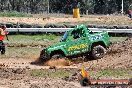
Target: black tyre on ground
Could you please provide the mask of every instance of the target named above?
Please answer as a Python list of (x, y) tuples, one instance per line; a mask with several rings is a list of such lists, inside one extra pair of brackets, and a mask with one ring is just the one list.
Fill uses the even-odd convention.
[(88, 78), (82, 78), (80, 81), (81, 86), (86, 86), (90, 85), (90, 80), (89, 82)]
[(94, 59), (98, 59), (103, 58), (106, 53), (106, 49), (102, 46), (101, 45), (97, 45), (93, 47), (91, 53), (93, 55), (91, 55)]

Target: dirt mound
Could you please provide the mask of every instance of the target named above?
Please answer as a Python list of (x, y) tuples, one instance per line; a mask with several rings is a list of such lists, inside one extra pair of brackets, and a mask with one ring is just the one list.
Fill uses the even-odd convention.
[(69, 59), (65, 58), (55, 59), (51, 59), (46, 61), (42, 59), (38, 58), (34, 61), (30, 63), (34, 65), (40, 65), (53, 67), (53, 68), (57, 66), (70, 66), (72, 63)]
[(115, 52), (119, 54), (127, 52), (128, 53), (132, 53), (131, 48), (132, 50), (132, 38), (127, 38), (126, 41), (119, 43), (121, 42), (113, 44), (110, 48), (111, 48), (111, 52), (109, 53), (114, 53), (112, 52), (116, 53)]
[(31, 72), (31, 70), (19, 68), (0, 68), (0, 88), (81, 88), (80, 84), (77, 82), (68, 82), (58, 78), (59, 79), (55, 79), (48, 77), (42, 77), (32, 76), (30, 72)]
[(110, 49), (108, 53), (105, 57), (101, 59), (95, 60), (90, 61), (78, 64), (79, 67), (91, 67), (91, 69), (105, 69), (109, 68), (113, 69), (120, 68), (125, 68), (127, 69), (132, 68), (132, 58), (131, 60), (132, 56), (132, 38), (128, 38), (126, 41), (122, 42), (118, 42), (114, 44), (113, 43), (110, 47)]
[(50, 60), (45, 63), (44, 64), (44, 65), (53, 66), (70, 66), (71, 62), (67, 59), (63, 58), (65, 59), (62, 59)]
[(0, 68), (0, 78), (8, 78), (12, 79), (16, 78), (17, 79), (22, 79), (19, 77), (15, 77), (18, 75), (24, 75), (26, 73), (26, 69), (14, 68), (15, 69), (9, 68)]
[[(116, 15), (112, 16), (113, 15), (109, 16), (108, 15), (106, 16), (99, 16), (95, 15), (97, 16), (91, 15), (87, 15), (89, 16), (84, 16), (80, 18), (82, 19), (77, 19), (70, 17), (55, 17), (57, 16), (53, 17), (47, 17), (41, 16), (43, 17), (38, 16), (34, 17), (18, 17), (20, 18), (16, 17), (0, 17), (0, 22), (3, 23), (10, 23), (8, 22), (13, 23), (18, 23), (16, 22), (20, 23), (31, 24), (36, 24), (43, 25), (49, 23), (47, 24), (51, 23), (55, 23), (53, 24), (58, 23), (62, 24), (67, 23), (67, 24), (70, 23), (75, 24), (79, 23), (80, 25), (80, 23), (97, 24), (114, 25), (124, 25), (131, 24), (132, 20), (130, 19), (126, 16), (114, 16)], [(28, 27), (31, 25), (27, 25)]]

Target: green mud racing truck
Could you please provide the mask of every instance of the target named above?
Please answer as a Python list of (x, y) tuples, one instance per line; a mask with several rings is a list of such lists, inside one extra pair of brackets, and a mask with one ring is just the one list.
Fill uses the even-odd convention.
[(40, 59), (43, 60), (48, 60), (52, 58), (58, 58), (67, 57), (71, 57), (77, 55), (88, 55), (91, 57), (89, 58), (99, 59), (103, 57), (105, 56), (103, 55), (105, 55), (108, 48), (110, 44), (109, 37), (108, 33), (104, 31), (96, 33), (94, 33), (88, 29), (85, 25), (77, 25), (75, 28), (65, 32), (59, 43), (48, 47), (42, 50), (40, 54)]

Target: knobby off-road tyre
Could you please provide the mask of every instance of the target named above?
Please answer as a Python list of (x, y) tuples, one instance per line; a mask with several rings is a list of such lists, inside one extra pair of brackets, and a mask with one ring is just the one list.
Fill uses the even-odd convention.
[(106, 49), (102, 46), (101, 45), (97, 45), (93, 47), (91, 53), (93, 58), (95, 59), (99, 59), (103, 58), (106, 53)]
[(89, 82), (88, 78), (82, 78), (80, 81), (81, 86), (86, 86), (90, 85), (90, 80)]

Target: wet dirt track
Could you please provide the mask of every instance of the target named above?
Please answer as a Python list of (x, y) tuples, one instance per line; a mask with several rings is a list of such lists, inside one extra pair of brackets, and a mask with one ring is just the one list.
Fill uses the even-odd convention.
[[(29, 74), (30, 70), (35, 69), (49, 69), (50, 66), (38, 66), (29, 64), (35, 59), (28, 59), (6, 58), (7, 59), (3, 58), (5, 59), (0, 59), (0, 88), (81, 88), (81, 87), (78, 81), (67, 81), (62, 79), (56, 78), (58, 79), (54, 79), (46, 77), (34, 77)], [(132, 69), (132, 38), (128, 38), (127, 40), (121, 43), (116, 43), (110, 46), (110, 49), (108, 53), (104, 58), (97, 60), (93, 60), (76, 64), (73, 64), (69, 66), (59, 66), (56, 68), (67, 68), (78, 69), (82, 67), (86, 67), (91, 66), (90, 68), (95, 70), (111, 68), (111, 69), (115, 69), (119, 68), (128, 69), (126, 68)]]

